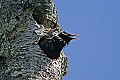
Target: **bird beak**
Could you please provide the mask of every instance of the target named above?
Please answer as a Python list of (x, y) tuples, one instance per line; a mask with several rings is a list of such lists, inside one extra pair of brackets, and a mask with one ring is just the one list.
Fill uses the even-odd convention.
[(71, 35), (73, 40), (79, 40), (79, 38), (74, 38), (74, 36), (78, 36), (80, 34), (73, 34)]
[(69, 36), (78, 36), (80, 34), (72, 34)]
[(73, 38), (73, 40), (79, 40), (79, 38)]

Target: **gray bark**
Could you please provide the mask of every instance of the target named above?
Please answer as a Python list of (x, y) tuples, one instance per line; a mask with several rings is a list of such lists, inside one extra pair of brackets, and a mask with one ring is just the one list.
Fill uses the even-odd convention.
[[(36, 44), (40, 37), (46, 35), (56, 34), (60, 32), (61, 30), (58, 21), (58, 16), (54, 5), (53, 0), (0, 0), (0, 80), (61, 80), (63, 76), (67, 75), (66, 74), (66, 70), (68, 66), (68, 60), (64, 53), (62, 51), (60, 57), (55, 61), (53, 61), (45, 55), (38, 45)], [(38, 16), (34, 18), (33, 19), (33, 15)]]

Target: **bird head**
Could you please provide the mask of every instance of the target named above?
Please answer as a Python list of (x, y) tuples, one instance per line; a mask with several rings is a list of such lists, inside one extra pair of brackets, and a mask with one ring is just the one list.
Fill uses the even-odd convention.
[(68, 43), (72, 40), (78, 40), (80, 39), (74, 37), (79, 35), (77, 34), (70, 34), (64, 31), (62, 32), (58, 35), (58, 36), (63, 39), (63, 42), (64, 40), (66, 44), (70, 44)]

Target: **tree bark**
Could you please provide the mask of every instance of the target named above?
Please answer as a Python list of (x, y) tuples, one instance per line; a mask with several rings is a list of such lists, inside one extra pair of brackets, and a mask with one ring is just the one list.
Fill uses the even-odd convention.
[(61, 31), (58, 21), (58, 15), (55, 8), (53, 1), (54, 0), (0, 0), (0, 80), (61, 80), (63, 76), (65, 76), (67, 71), (66, 70), (68, 66), (68, 60), (64, 53), (65, 52), (61, 52), (60, 58), (59, 58), (55, 61), (53, 61), (44, 54), (37, 43), (37, 42), (41, 36), (54, 34), (52, 33)]

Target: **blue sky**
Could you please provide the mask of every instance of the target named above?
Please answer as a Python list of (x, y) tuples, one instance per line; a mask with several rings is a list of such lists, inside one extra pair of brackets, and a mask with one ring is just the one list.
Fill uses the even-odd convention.
[(65, 80), (120, 80), (120, 0), (56, 0), (54, 1), (58, 12), (59, 18), (59, 22), (61, 26), (62, 29), (71, 33), (76, 33), (81, 34), (77, 37), (81, 39), (78, 41), (73, 41), (66, 47), (65, 47), (64, 51), (66, 54), (69, 60), (69, 65), (68, 72), (67, 76), (62, 79)]

